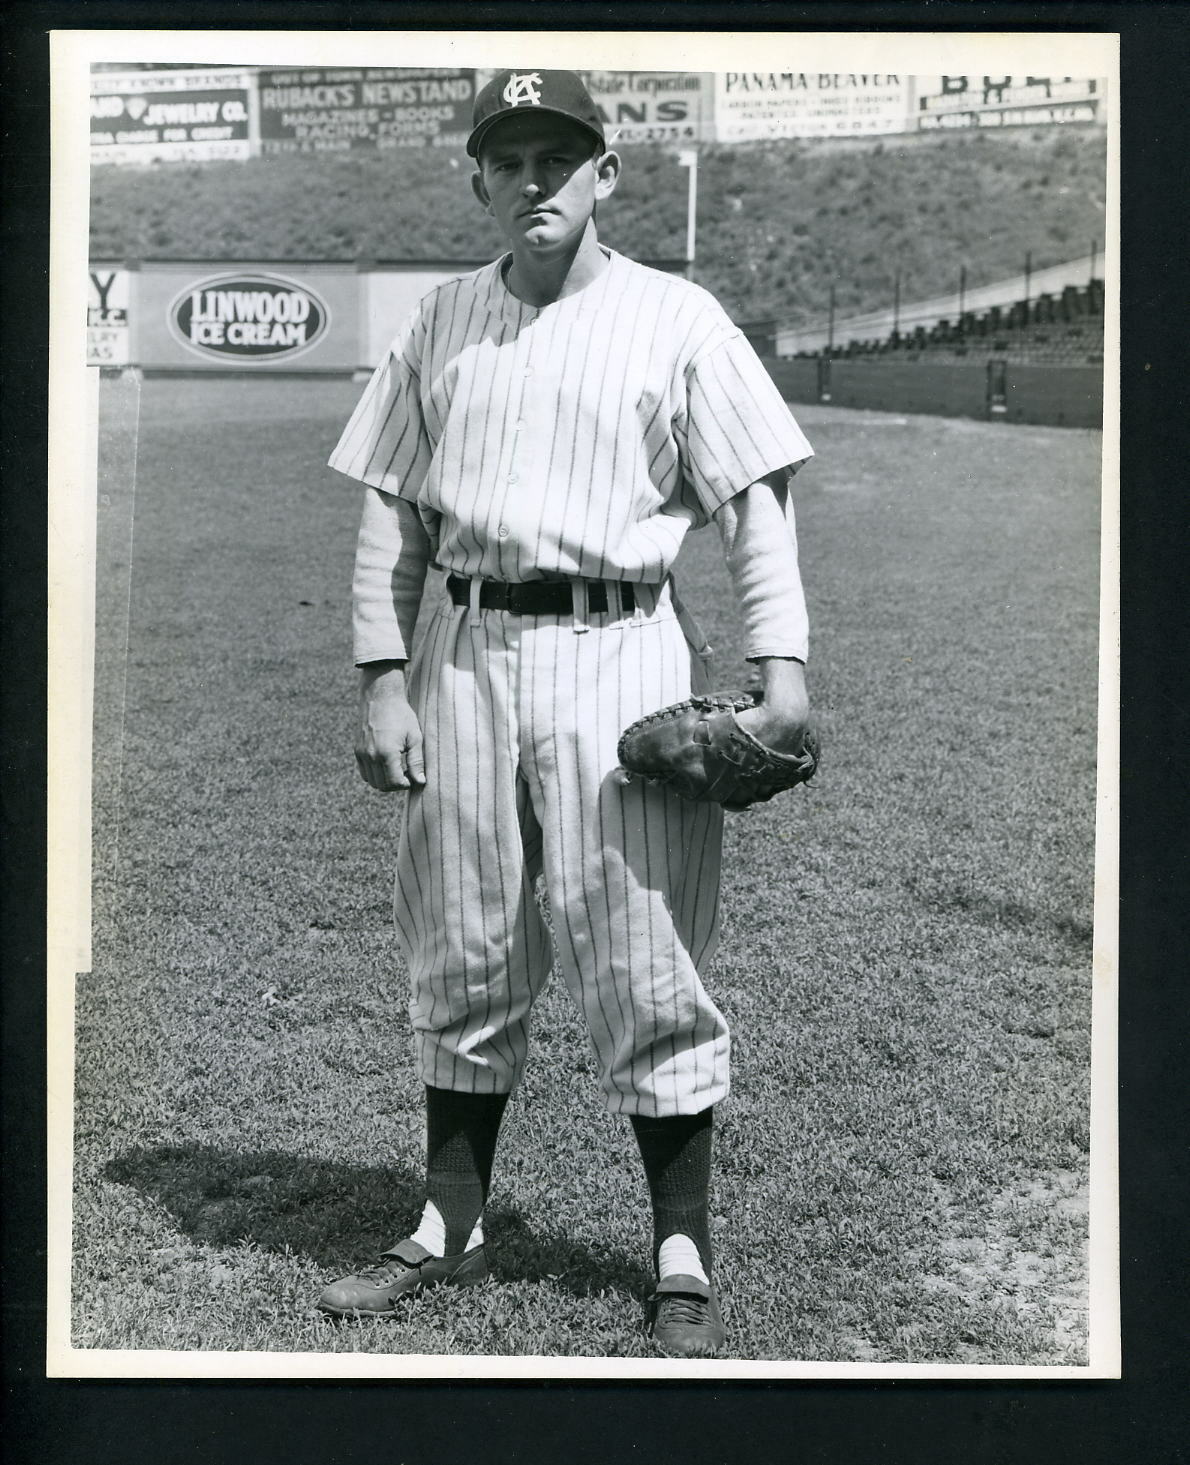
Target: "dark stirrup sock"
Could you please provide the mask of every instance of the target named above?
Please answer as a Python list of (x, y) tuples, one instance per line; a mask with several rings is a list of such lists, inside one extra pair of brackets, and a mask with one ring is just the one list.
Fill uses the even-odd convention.
[(712, 1251), (709, 1224), (709, 1196), (713, 1117), (713, 1107), (696, 1114), (659, 1118), (631, 1115), (631, 1121), (641, 1153), (652, 1202), (654, 1226), (653, 1258), (656, 1269), (662, 1242), (670, 1235), (685, 1234), (695, 1243), (708, 1278), (711, 1274)]
[(445, 1225), (445, 1254), (456, 1255), (464, 1250), (486, 1201), (501, 1119), (509, 1096), (505, 1094), (481, 1094), (459, 1093), (426, 1086), (427, 1139), (426, 1196), (440, 1211)]

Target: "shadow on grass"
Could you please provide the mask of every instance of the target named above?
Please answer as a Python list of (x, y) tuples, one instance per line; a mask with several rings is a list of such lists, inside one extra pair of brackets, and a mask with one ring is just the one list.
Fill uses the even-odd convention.
[(485, 1214), (485, 1227), (493, 1276), (500, 1282), (553, 1280), (556, 1284), (576, 1297), (583, 1298), (608, 1290), (625, 1291), (638, 1296), (652, 1290), (653, 1278), (635, 1259), (614, 1248), (601, 1248), (597, 1251), (554, 1231), (536, 1234), (515, 1210), (493, 1207)]
[(943, 914), (957, 913), (978, 925), (1020, 931), (1047, 929), (1053, 936), (1079, 951), (1090, 950), (1093, 940), (1093, 924), (1087, 920), (1035, 910), (1008, 899), (992, 897), (960, 889), (934, 888), (920, 878), (911, 878), (906, 883), (906, 889), (925, 906)]
[[(178, 1229), (195, 1241), (217, 1249), (251, 1245), (273, 1253), (305, 1255), (322, 1270), (348, 1272), (368, 1263), (412, 1228), (421, 1209), (423, 1178), (402, 1167), (355, 1166), (273, 1151), (247, 1153), (194, 1144), (132, 1150), (110, 1161), (101, 1172), (106, 1181), (133, 1187), (168, 1212)], [(485, 1227), (493, 1276), (499, 1282), (551, 1280), (580, 1299), (608, 1289), (643, 1292), (652, 1278), (635, 1260), (614, 1249), (596, 1251), (555, 1232), (536, 1234), (515, 1209), (495, 1206), (485, 1214)]]

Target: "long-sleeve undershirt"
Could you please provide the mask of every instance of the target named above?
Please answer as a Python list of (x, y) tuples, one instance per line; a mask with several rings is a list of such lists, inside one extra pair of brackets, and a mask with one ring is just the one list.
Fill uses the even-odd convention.
[(778, 657), (808, 660), (808, 618), (799, 565), (795, 523), (792, 508), (785, 503), (786, 487), (775, 489), (761, 481), (725, 504), (715, 515), (735, 596), (744, 623), (746, 658)]
[(408, 657), (431, 555), (431, 541), (415, 504), (373, 488), (366, 489), (357, 545), (353, 583), (353, 630), (354, 660), (357, 665), (384, 660), (404, 660)]

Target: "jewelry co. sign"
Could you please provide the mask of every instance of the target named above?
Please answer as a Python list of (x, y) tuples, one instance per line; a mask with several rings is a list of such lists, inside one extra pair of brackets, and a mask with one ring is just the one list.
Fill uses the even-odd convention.
[(204, 356), (242, 364), (249, 361), (270, 361), (290, 358), (310, 348), (325, 334), (331, 318), (328, 306), (308, 287), (276, 275), (246, 274), (217, 276), (192, 285), (175, 297), (169, 308), (169, 328), (183, 344)]
[(91, 78), (91, 163), (136, 163), (248, 159), (251, 153), (251, 96), (256, 81), (250, 72), (221, 68), (191, 71), (98, 73)]

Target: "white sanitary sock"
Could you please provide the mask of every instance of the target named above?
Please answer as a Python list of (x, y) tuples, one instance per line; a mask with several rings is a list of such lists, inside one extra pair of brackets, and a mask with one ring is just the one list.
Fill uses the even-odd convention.
[[(445, 1222), (439, 1210), (432, 1201), (426, 1200), (417, 1230), (409, 1238), (422, 1246), (434, 1256), (441, 1257), (445, 1254)], [(481, 1216), (473, 1228), (465, 1249), (470, 1250), (482, 1244), (484, 1239)]]
[(703, 1267), (698, 1249), (692, 1239), (680, 1232), (665, 1238), (660, 1247), (658, 1265), (659, 1280), (677, 1274), (689, 1275), (709, 1285), (709, 1280)]

